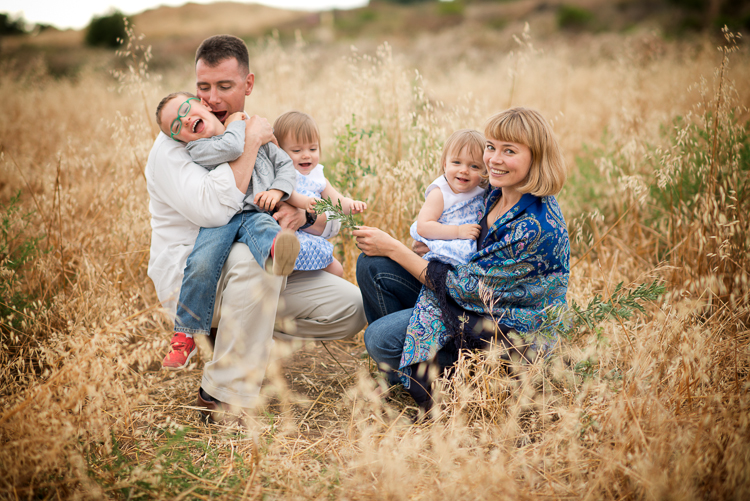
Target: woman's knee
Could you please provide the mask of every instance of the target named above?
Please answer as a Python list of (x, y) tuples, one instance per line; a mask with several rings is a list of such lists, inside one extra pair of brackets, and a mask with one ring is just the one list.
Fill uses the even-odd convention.
[(370, 283), (374, 280), (374, 276), (376, 269), (373, 265), (373, 258), (368, 257), (364, 253), (360, 253), (357, 260), (356, 267), (356, 271), (357, 283), (361, 285), (366, 282)]
[(364, 340), (367, 351), (374, 360), (380, 363), (385, 363), (394, 368), (397, 368), (402, 354), (408, 323), (412, 310), (402, 310), (379, 319), (368, 326), (364, 334)]

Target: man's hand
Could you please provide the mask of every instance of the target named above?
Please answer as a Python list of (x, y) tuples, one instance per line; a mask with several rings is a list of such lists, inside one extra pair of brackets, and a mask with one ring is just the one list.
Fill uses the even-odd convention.
[(277, 204), (280, 200), (284, 193), (282, 191), (275, 189), (271, 189), (256, 194), (254, 198), (254, 203), (265, 210), (269, 211), (274, 209)]
[(246, 144), (255, 144), (258, 146), (271, 142), (278, 146), (278, 142), (273, 132), (273, 129), (269, 122), (265, 118), (254, 115), (248, 119), (246, 125), (246, 134), (245, 138)]
[(292, 206), (285, 202), (279, 202), (277, 211), (273, 215), (274, 219), (276, 219), (282, 229), (288, 229), (296, 232), (306, 221), (305, 211)]
[(422, 242), (416, 241), (412, 244), (412, 251), (416, 254), (422, 257), (430, 251), (428, 250), (430, 250), (428, 246)]

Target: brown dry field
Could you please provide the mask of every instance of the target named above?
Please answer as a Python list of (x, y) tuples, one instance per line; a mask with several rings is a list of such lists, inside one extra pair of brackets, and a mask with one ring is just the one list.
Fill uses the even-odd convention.
[[(421, 204), (423, 187), (436, 176), (442, 142), (454, 128), (481, 128), (490, 114), (516, 104), (538, 108), (551, 122), (564, 151), (570, 178), (559, 198), (571, 233), (571, 276), (568, 297), (582, 308), (550, 358), (530, 365), (519, 379), (509, 378), (496, 353), (466, 355), (453, 378), (440, 384), (441, 405), (431, 418), (415, 424), (416, 410), (398, 388), (381, 401), (360, 332), (349, 341), (289, 347), (280, 343), (264, 384), (263, 399), (247, 431), (204, 424), (193, 406), (202, 363), (176, 374), (159, 370), (171, 332), (171, 320), (162, 313), (146, 271), (150, 241), (148, 202), (143, 170), (156, 131), (152, 112), (162, 95), (193, 86), (187, 41), (163, 44), (147, 35), (115, 61), (98, 52), (71, 78), (50, 75), (51, 60), (2, 60), (0, 91), (7, 99), (0, 122), (1, 292), (0, 399), (0, 497), (10, 499), (459, 499), (747, 499), (750, 495), (750, 293), (749, 180), (750, 57), (742, 40), (737, 48), (715, 34), (674, 40), (649, 27), (622, 33), (537, 34), (535, 25), (513, 22), (498, 32), (463, 26), (387, 43), (370, 39), (325, 43), (325, 33), (284, 43), (274, 36), (251, 39), (251, 66), (257, 81), (245, 109), (271, 119), (292, 108), (310, 112), (322, 129), (322, 162), (341, 191), (369, 203), (361, 223), (386, 229), (404, 241)], [(345, 232), (334, 240), (348, 279), (353, 282), (357, 248)], [(657, 298), (638, 288), (656, 281), (665, 289)], [(285, 14), (268, 11), (268, 24), (286, 22)]]

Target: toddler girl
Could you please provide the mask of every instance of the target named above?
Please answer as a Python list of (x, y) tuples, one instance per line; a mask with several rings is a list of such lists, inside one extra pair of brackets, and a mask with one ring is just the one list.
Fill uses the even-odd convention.
[(423, 258), (429, 260), (437, 260), (454, 265), (467, 263), (470, 256), (477, 250), (477, 239), (480, 233), (479, 221), (484, 209), (483, 195), (488, 181), (487, 171), (483, 159), (485, 139), (478, 131), (467, 129), (463, 129), (455, 132), (445, 141), (441, 161), (441, 176), (428, 186), (425, 193), (426, 199), (416, 221), (410, 228), (412, 238), (427, 245), (430, 250)]
[[(366, 210), (366, 203), (342, 196), (328, 181), (323, 173), (324, 167), (318, 163), (320, 156), (320, 134), (315, 121), (307, 114), (297, 111), (291, 111), (280, 115), (272, 125), (280, 146), (291, 158), (297, 173), (295, 192), (315, 199), (330, 198), (334, 205), (340, 202), (344, 213), (358, 213)], [(323, 270), (338, 276), (343, 276), (343, 268), (340, 262), (333, 257), (333, 245), (324, 238), (298, 231), (297, 236), (300, 242), (300, 251), (295, 264), (294, 270)]]

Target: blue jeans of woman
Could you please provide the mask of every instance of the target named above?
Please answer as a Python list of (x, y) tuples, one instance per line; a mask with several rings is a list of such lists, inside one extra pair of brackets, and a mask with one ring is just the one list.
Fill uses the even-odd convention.
[(257, 263), (263, 265), (268, 259), (273, 242), (280, 229), (275, 219), (267, 213), (247, 211), (236, 214), (226, 225), (212, 228), (201, 228), (192, 251), (188, 258), (182, 283), (175, 321), (175, 332), (209, 335), (213, 315), (217, 284), (224, 264), (234, 242), (240, 242), (247, 245)]
[[(365, 344), (369, 355), (378, 363), (379, 368), (385, 372), (390, 384), (397, 384), (399, 380), (398, 370), (400, 363), (409, 320), (423, 284), (398, 264), (387, 257), (370, 257), (360, 253), (357, 264), (357, 279), (363, 299), (366, 317), (369, 324), (364, 335)], [(447, 367), (456, 362), (456, 356), (449, 348), (438, 351), (436, 361), (441, 369)]]

